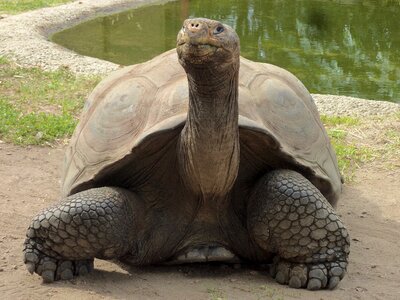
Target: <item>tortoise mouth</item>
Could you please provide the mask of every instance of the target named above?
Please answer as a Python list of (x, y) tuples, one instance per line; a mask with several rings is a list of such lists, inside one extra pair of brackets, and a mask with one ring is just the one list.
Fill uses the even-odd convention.
[(181, 42), (176, 46), (179, 48), (184, 52), (191, 55), (196, 56), (202, 56), (213, 53), (220, 48), (216, 46), (208, 43), (195, 43), (185, 42)]
[(207, 43), (199, 43), (181, 42), (177, 44), (177, 50), (179, 58), (184, 60), (193, 64), (200, 64), (212, 61), (213, 57), (220, 48), (214, 45)]

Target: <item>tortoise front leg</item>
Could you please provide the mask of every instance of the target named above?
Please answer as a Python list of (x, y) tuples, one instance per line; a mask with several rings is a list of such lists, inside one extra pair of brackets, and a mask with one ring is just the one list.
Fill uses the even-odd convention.
[(276, 255), (271, 272), (277, 282), (298, 288), (305, 287), (309, 289), (334, 288), (343, 277), (348, 263), (349, 247), (350, 240), (346, 229), (332, 207), (315, 186), (300, 174), (290, 170), (275, 170), (264, 176), (257, 184), (249, 202), (248, 211), (248, 224), (251, 236), (262, 249)]
[(138, 220), (137, 208), (140, 203), (136, 196), (129, 191), (120, 188), (102, 187), (81, 192), (68, 197), (59, 203), (39, 213), (33, 220), (27, 231), (27, 237), (24, 244), (24, 261), (30, 273), (35, 272), (41, 276), (46, 283), (61, 279), (71, 279), (73, 276), (89, 272), (93, 267), (93, 258), (107, 259), (118, 258), (134, 248), (135, 236)]

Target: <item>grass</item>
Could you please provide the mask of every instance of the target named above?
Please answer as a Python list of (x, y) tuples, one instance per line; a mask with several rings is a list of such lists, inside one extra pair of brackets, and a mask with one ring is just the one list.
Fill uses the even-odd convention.
[(38, 68), (22, 68), (0, 56), (0, 140), (21, 145), (35, 145), (54, 144), (70, 137), (77, 123), (84, 101), (88, 94), (99, 81), (99, 77), (89, 77), (77, 76), (65, 69), (51, 72), (42, 70)]
[(373, 155), (372, 151), (366, 147), (359, 146), (348, 139), (349, 131), (352, 128), (360, 124), (360, 119), (348, 116), (330, 116), (322, 115), (321, 120), (327, 129), (328, 134), (330, 138), (338, 159), (338, 163), (341, 174), (344, 176), (345, 181), (351, 181), (353, 178), (355, 170), (363, 163), (371, 159)]
[(76, 120), (70, 113), (64, 113), (60, 115), (56, 115), (43, 112), (24, 114), (5, 101), (0, 98), (0, 133), (3, 133), (6, 141), (11, 141), (16, 144), (41, 144), (50, 143), (67, 137), (71, 135), (76, 125)]
[(338, 159), (338, 163), (341, 174), (343, 175), (346, 182), (352, 181), (354, 176), (354, 172), (363, 164), (369, 161), (374, 157), (374, 153), (372, 149), (365, 147), (361, 147), (354, 144), (348, 142), (344, 139), (332, 138), (331, 141), (336, 153)]
[[(392, 150), (394, 155), (395, 156), (400, 157), (400, 128), (398, 127), (393, 127), (395, 128), (390, 128), (385, 131), (385, 136), (388, 140), (388, 149)], [(396, 115), (395, 113), (394, 119), (395, 119), (393, 123), (400, 123), (400, 113), (399, 111)]]
[(359, 167), (368, 162), (377, 162), (382, 163), (389, 168), (400, 166), (400, 112), (394, 115), (383, 117), (363, 117), (363, 119), (346, 116), (320, 116), (327, 130), (338, 159), (339, 169), (347, 182), (353, 180), (355, 172)]
[[(393, 129), (390, 129), (385, 132), (385, 137), (390, 141), (388, 147), (390, 149), (394, 151), (399, 152), (400, 150), (400, 132)], [(397, 153), (397, 155), (400, 156), (400, 153)]]
[(357, 118), (349, 116), (331, 116), (321, 115), (321, 121), (327, 126), (354, 126), (359, 124), (360, 122), (361, 121)]
[(70, 2), (72, 2), (72, 0), (0, 0), (0, 13), (13, 14), (19, 13), (40, 8), (45, 7), (58, 5)]
[(359, 130), (360, 133), (358, 139), (358, 143), (374, 149), (377, 155), (385, 168), (400, 168), (400, 112), (394, 115), (377, 118), (370, 120), (366, 120)]

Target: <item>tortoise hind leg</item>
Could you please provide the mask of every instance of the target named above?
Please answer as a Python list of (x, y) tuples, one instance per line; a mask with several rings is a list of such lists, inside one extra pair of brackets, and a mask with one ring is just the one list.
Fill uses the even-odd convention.
[(93, 258), (100, 258), (107, 259), (118, 258), (134, 248), (136, 223), (138, 223), (136, 211), (140, 203), (135, 195), (129, 191), (119, 188), (102, 187), (81, 192), (68, 197), (59, 203), (39, 213), (32, 221), (27, 231), (27, 237), (24, 244), (24, 262), (31, 273), (35, 272), (41, 276), (46, 283), (61, 279), (70, 279), (75, 275), (87, 273), (93, 268)]
[(328, 202), (318, 190), (303, 176), (291, 170), (275, 170), (264, 176), (257, 184), (249, 201), (248, 212), (248, 223), (250, 234), (257, 244), (267, 252), (276, 254), (271, 271), (277, 282), (297, 288), (306, 287), (311, 290), (325, 288), (334, 288), (343, 277), (346, 270), (349, 251), (349, 237), (346, 229)]

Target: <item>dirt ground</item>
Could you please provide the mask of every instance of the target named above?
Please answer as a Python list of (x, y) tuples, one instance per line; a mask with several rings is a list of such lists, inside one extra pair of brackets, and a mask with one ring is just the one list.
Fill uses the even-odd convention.
[(226, 265), (201, 265), (145, 268), (124, 270), (112, 262), (96, 260), (94, 272), (84, 277), (65, 282), (43, 284), (37, 275), (29, 275), (22, 262), (22, 245), (26, 229), (32, 216), (56, 200), (59, 194), (60, 174), (63, 157), (63, 148), (42, 148), (36, 147), (24, 148), (2, 143), (0, 149), (0, 299), (175, 299), (400, 299), (400, 168), (393, 170), (385, 170), (369, 165), (363, 167), (356, 175), (356, 182), (345, 186), (344, 191), (338, 210), (350, 232), (352, 240), (350, 263), (347, 275), (336, 290), (313, 292), (292, 289), (275, 283), (268, 275), (267, 270), (246, 266), (239, 268)]

